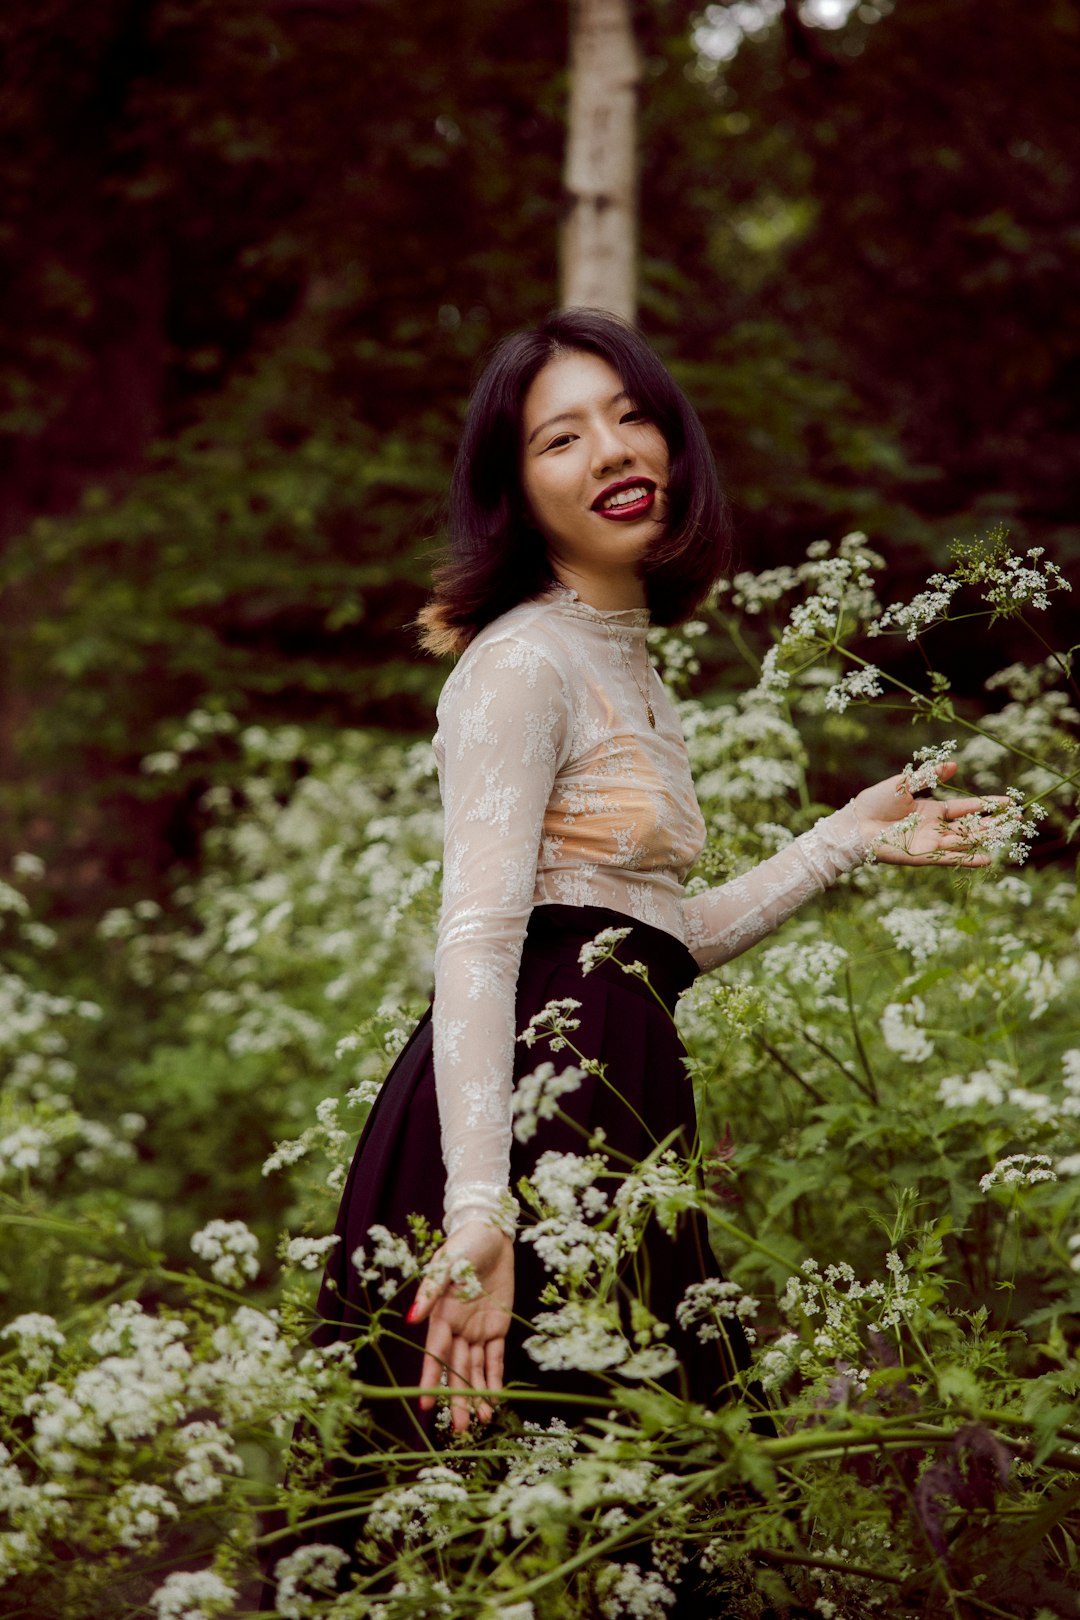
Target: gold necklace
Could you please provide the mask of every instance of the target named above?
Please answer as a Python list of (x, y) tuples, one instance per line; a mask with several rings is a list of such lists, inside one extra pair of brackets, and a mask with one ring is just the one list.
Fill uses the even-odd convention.
[[(618, 648), (626, 668), (644, 703), (650, 727), (655, 730), (656, 726), (655, 714), (648, 693), (647, 687), (642, 685), (633, 666), (629, 649), (608, 623), (605, 622), (605, 627), (612, 642)], [(647, 673), (646, 681), (652, 670), (646, 641), (644, 648), (645, 661)]]

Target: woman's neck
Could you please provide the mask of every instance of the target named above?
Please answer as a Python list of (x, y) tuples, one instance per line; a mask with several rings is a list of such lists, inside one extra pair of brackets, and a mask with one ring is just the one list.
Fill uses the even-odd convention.
[(580, 601), (602, 612), (616, 612), (640, 609), (648, 606), (644, 583), (637, 575), (620, 573), (604, 574), (584, 573), (561, 562), (552, 566), (556, 581), (575, 592)]

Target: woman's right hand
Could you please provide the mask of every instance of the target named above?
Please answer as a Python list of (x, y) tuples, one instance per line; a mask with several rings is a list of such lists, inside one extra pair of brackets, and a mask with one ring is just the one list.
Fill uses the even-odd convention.
[[(497, 1390), (503, 1387), (504, 1347), (511, 1316), (514, 1291), (513, 1240), (500, 1229), (481, 1221), (468, 1221), (433, 1256), (408, 1316), (410, 1323), (429, 1321), (420, 1384), (426, 1387), (439, 1386), (444, 1374), (451, 1393), (451, 1420), (455, 1432), (468, 1428), (471, 1402), (460, 1391), (475, 1388)], [(479, 1291), (472, 1299), (450, 1279), (451, 1266), (460, 1259), (470, 1263)], [(474, 1404), (480, 1422), (489, 1422), (494, 1410), (490, 1401), (482, 1398)], [(435, 1395), (420, 1397), (421, 1410), (430, 1410), (436, 1403)]]

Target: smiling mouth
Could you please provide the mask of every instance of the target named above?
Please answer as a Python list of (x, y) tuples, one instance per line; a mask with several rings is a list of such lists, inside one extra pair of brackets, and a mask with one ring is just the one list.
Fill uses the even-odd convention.
[(650, 479), (627, 480), (610, 486), (599, 495), (592, 505), (592, 509), (604, 518), (626, 520), (636, 518), (645, 514), (651, 509), (655, 501), (656, 487)]

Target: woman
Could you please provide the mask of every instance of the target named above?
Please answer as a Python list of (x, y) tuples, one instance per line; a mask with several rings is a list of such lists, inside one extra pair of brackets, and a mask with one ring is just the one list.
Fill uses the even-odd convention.
[[(696, 414), (639, 334), (604, 313), (570, 309), (499, 346), (474, 392), (451, 487), (450, 556), (422, 619), (429, 648), (462, 654), (441, 695), (436, 746), (446, 816), (444, 898), (436, 953), (434, 1002), (376, 1099), (343, 1196), (335, 1254), (320, 1300), (323, 1340), (356, 1333), (369, 1307), (352, 1255), (376, 1223), (401, 1232), (414, 1212), (447, 1234), (441, 1260), (468, 1260), (480, 1286), (469, 1298), (435, 1265), (421, 1283), (398, 1346), (363, 1353), (361, 1376), (405, 1386), (449, 1384), (453, 1428), (492, 1416), (492, 1393), (512, 1382), (549, 1391), (553, 1404), (531, 1418), (556, 1410), (559, 1391), (589, 1389), (588, 1374), (541, 1371), (523, 1347), (548, 1276), (531, 1245), (513, 1240), (518, 1212), (511, 1191), (547, 1149), (583, 1152), (583, 1136), (601, 1129), (616, 1162), (639, 1159), (669, 1137), (687, 1151), (694, 1132), (693, 1096), (669, 1015), (641, 982), (608, 961), (586, 976), (578, 962), (581, 947), (607, 926), (631, 927), (620, 957), (643, 962), (668, 1007), (693, 977), (743, 951), (864, 856), (899, 820), (917, 814), (916, 833), (877, 852), (886, 861), (978, 864), (949, 832), (950, 819), (984, 808), (982, 800), (915, 800), (893, 778), (866, 790), (747, 875), (689, 899), (680, 886), (705, 842), (679, 722), (647, 654), (646, 625), (687, 619), (724, 567), (728, 525), (711, 455)], [(628, 1108), (593, 1074), (559, 1104), (579, 1125), (545, 1121), (527, 1144), (511, 1137), (511, 1089), (539, 1058), (515, 1037), (547, 1003), (565, 997), (581, 1002), (574, 1042), (607, 1070)], [(648, 1309), (669, 1324), (686, 1285), (715, 1272), (702, 1223), (686, 1216), (676, 1238), (647, 1232)], [(681, 1367), (674, 1381), (696, 1400), (720, 1399), (746, 1349), (734, 1322), (726, 1345), (705, 1345), (671, 1328)], [(435, 1396), (376, 1408), (378, 1428), (413, 1447), (429, 1432)]]

